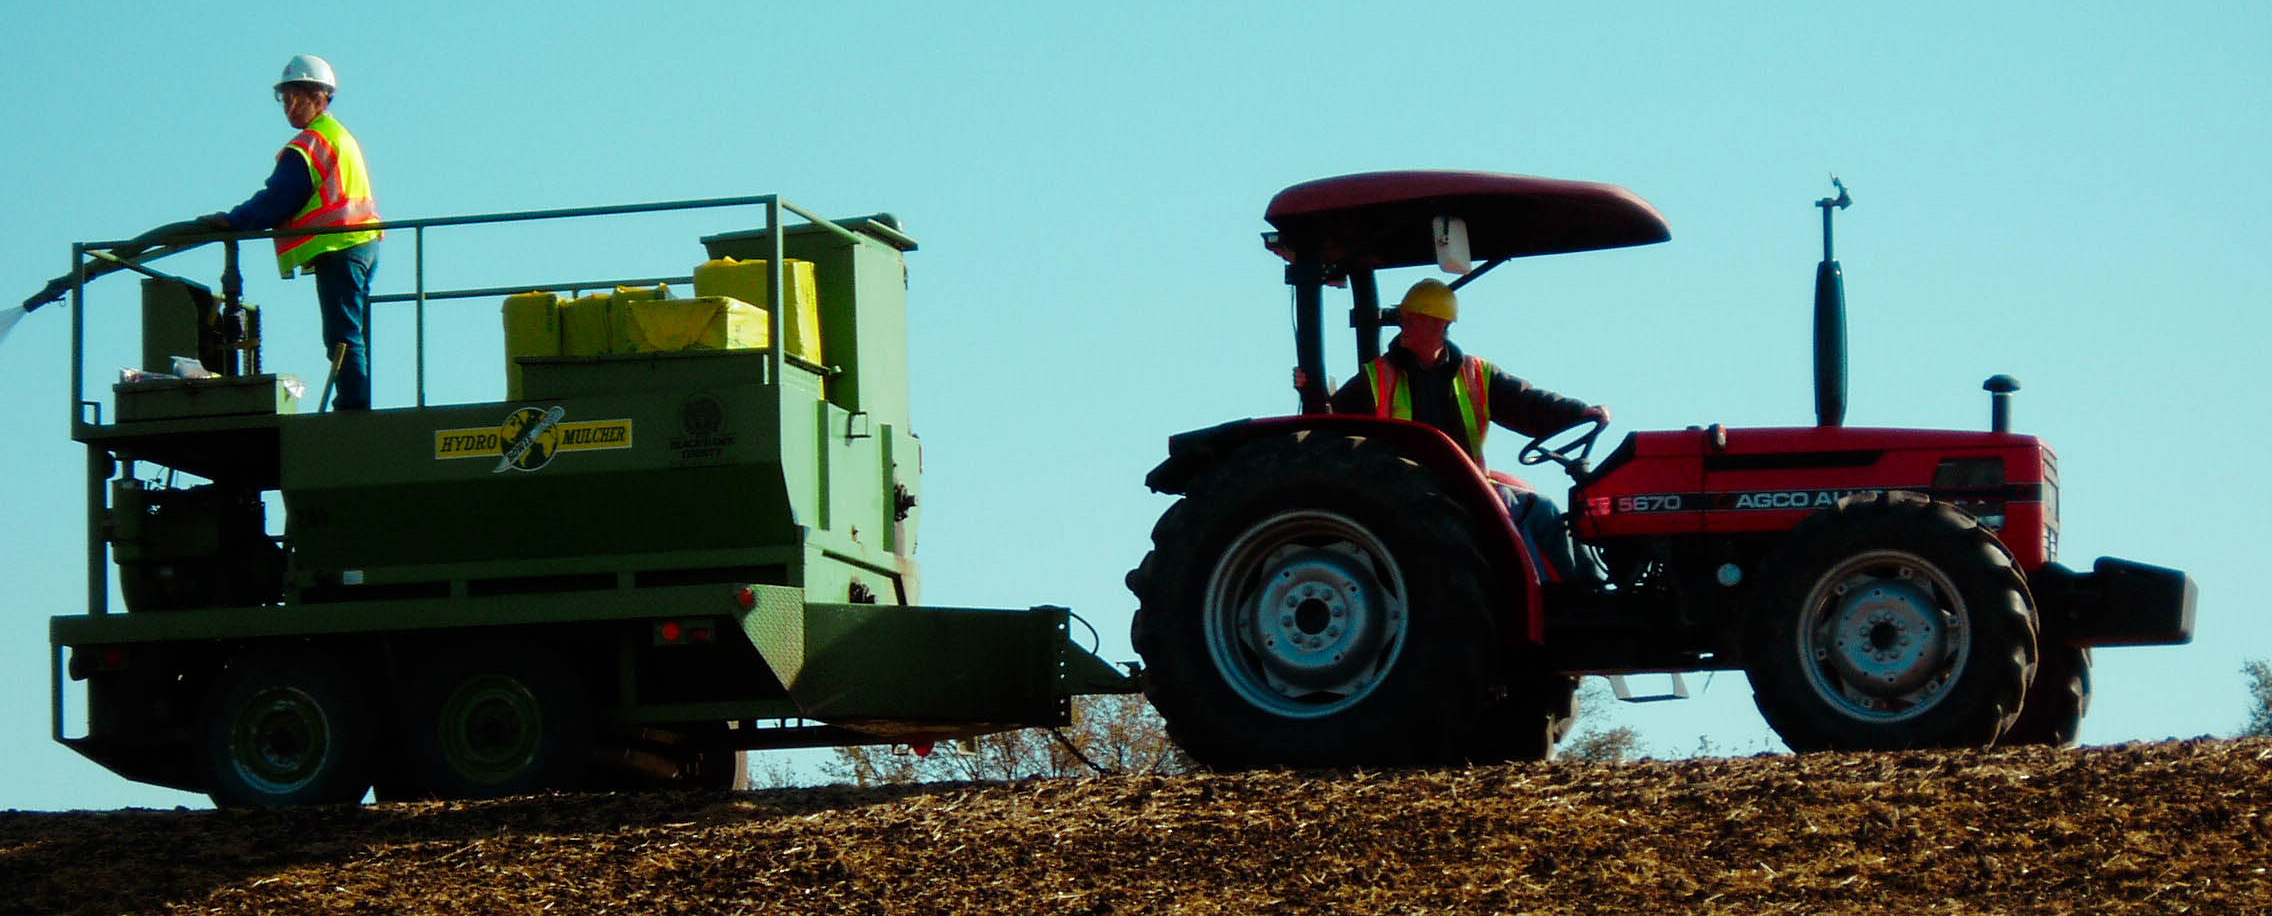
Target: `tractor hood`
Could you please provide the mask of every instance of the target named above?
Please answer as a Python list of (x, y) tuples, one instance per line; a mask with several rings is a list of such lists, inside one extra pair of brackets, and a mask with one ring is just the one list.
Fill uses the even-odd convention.
[(1669, 230), (1660, 212), (1634, 193), (1614, 185), (1494, 173), (1454, 171), (1392, 171), (1356, 174), (1315, 180), (1284, 189), (1272, 199), (1264, 218), (1279, 231), (1275, 249), (1288, 258), (1299, 246), (1317, 244), (1324, 261), (1345, 270), (1393, 268), (1436, 263), (1427, 227), (1432, 217), (1459, 217), (1467, 223), (1472, 254), (1483, 261), (1651, 244), (1669, 239)]

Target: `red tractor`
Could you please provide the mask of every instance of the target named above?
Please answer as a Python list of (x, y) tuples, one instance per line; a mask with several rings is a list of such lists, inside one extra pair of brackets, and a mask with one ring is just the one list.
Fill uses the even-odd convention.
[(1374, 360), (1396, 311), (1381, 307), (1376, 271), (1437, 263), (1468, 283), (1510, 258), (1651, 244), (1670, 237), (1660, 213), (1619, 186), (1498, 174), (1413, 171), (1352, 175), (1303, 183), (1277, 194), (1267, 210), (1267, 246), (1290, 262), (1303, 413), (1176, 434), (1147, 485), (1182, 497), (1156, 523), (1152, 550), (1128, 579), (1140, 602), (1131, 637), (1147, 666), (1146, 690), (1180, 745), (1214, 768), (1425, 764), (1545, 758), (1572, 724), (1577, 675), (1743, 669), (1765, 719), (1794, 751), (2073, 743), (2089, 697), (2089, 648), (2189, 642), (2196, 589), (2185, 573), (2107, 557), (2080, 573), (2058, 564), (2058, 477), (2051, 447), (2008, 429), (2009, 377), (1989, 379), (1994, 418), (1989, 431), (1846, 428), (1843, 284), (1830, 247), (1831, 214), (1850, 198), (1822, 199), (1825, 246), (1815, 305), (1816, 426), (1793, 428), (1699, 428), (1631, 433), (1596, 466), (1588, 460), (1602, 423), (1529, 442), (1520, 462), (1559, 465), (1572, 477), (1567, 523), (1585, 574), (1563, 582), (1540, 569), (1488, 474), (1434, 426), (1327, 410), (1321, 309), (1328, 286), (1350, 290), (1358, 362)]

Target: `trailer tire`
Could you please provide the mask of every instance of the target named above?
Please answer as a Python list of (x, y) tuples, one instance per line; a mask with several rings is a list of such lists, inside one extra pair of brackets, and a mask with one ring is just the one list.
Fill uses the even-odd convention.
[(578, 788), (582, 783), (592, 749), (591, 712), (582, 691), (564, 664), (552, 654), (531, 646), (478, 650), (447, 650), (413, 670), (401, 722), (405, 788), (418, 796), (446, 799), (481, 799)]
[(375, 718), (348, 665), (325, 654), (309, 651), (262, 650), (232, 660), (208, 693), (199, 718), (198, 758), (206, 792), (219, 808), (268, 808), (357, 803), (371, 786), (370, 774), (376, 743)]
[(2036, 664), (2036, 620), (2025, 584), (2008, 551), (1970, 515), (1912, 492), (1889, 492), (1848, 497), (1795, 527), (1768, 565), (1764, 604), (1746, 616), (1744, 654), (1756, 704), (1768, 722), (1794, 751), (1990, 746), (2013, 724)]
[(2056, 747), (2072, 747), (2078, 742), (2080, 723), (2089, 708), (2092, 687), (2089, 672), (2090, 654), (2088, 649), (2059, 644), (2048, 644), (2041, 647), (2040, 662), (2017, 719), (1998, 743), (2006, 745), (2038, 745)]
[(1429, 471), (1380, 442), (1354, 437), (1301, 433), (1251, 443), (1200, 475), (1154, 527), (1154, 549), (1127, 578), (1140, 603), (1130, 632), (1146, 664), (1146, 692), (1178, 744), (1197, 762), (1212, 768), (1433, 765), (1506, 755), (1506, 744), (1486, 736), (1494, 700), (1504, 701), (1502, 655), (1489, 612), (1487, 570), (1470, 534), (1468, 511), (1446, 495)]

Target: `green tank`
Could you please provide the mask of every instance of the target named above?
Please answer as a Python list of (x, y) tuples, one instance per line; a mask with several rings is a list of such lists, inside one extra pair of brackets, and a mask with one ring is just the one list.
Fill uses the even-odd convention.
[[(1134, 682), (1070, 641), (1067, 609), (958, 609), (921, 606), (915, 548), (921, 512), (920, 443), (908, 425), (905, 255), (917, 246), (887, 214), (831, 222), (772, 196), (389, 222), (398, 235), (440, 226), (696, 208), (764, 208), (764, 227), (701, 238), (704, 257), (766, 262), (763, 303), (711, 298), (685, 275), (436, 292), (387, 295), (373, 302), (412, 304), (552, 291), (571, 309), (605, 307), (584, 292), (616, 290), (612, 333), (585, 311), (568, 323), (587, 336), (563, 348), (543, 337), (564, 325), (524, 296), (506, 310), (508, 348), (512, 357), (514, 397), (486, 403), (426, 405), (422, 340), (417, 406), (324, 413), (320, 394), (260, 371), (257, 311), (237, 303), (232, 236), (220, 293), (143, 265), (144, 369), (161, 373), (193, 346), (217, 379), (134, 379), (115, 386), (108, 418), (85, 390), (85, 286), (74, 283), (74, 438), (88, 447), (89, 601), (84, 613), (53, 618), (55, 738), (129, 779), (203, 792), (222, 805), (273, 806), (380, 798), (483, 797), (555, 788), (737, 784), (745, 750), (884, 742), (916, 744), (1068, 721), (1072, 696), (1134, 690)], [(74, 246), (94, 276), (118, 267), (115, 242)], [(73, 683), (84, 684), (83, 728), (65, 714)], [(107, 583), (114, 562), (121, 595), (115, 608)]]

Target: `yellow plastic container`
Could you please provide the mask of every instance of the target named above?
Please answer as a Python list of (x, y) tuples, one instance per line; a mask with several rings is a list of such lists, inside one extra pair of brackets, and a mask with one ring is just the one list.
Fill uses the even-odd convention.
[(768, 330), (767, 311), (737, 299), (713, 296), (679, 300), (634, 300), (625, 307), (631, 332), (627, 341), (618, 342), (624, 352), (656, 352), (761, 348), (767, 345)]
[[(796, 259), (785, 259), (784, 330), (788, 353), (816, 364), (822, 364), (823, 349), (812, 262)], [(763, 307), (770, 302), (767, 261), (725, 258), (706, 262), (693, 271), (694, 292), (698, 296), (725, 296)]]
[(603, 293), (585, 296), (559, 304), (560, 324), (560, 353), (565, 356), (594, 356), (612, 352), (612, 295)]
[(529, 292), (506, 297), (502, 309), (508, 399), (522, 398), (522, 372), (518, 359), (525, 357), (557, 356), (561, 354), (562, 335), (557, 295), (547, 292)]
[(655, 287), (617, 287), (611, 297), (608, 312), (609, 336), (605, 352), (616, 353), (641, 352), (632, 346), (633, 334), (631, 303), (644, 301), (667, 300), (671, 298), (669, 284), (660, 284)]

